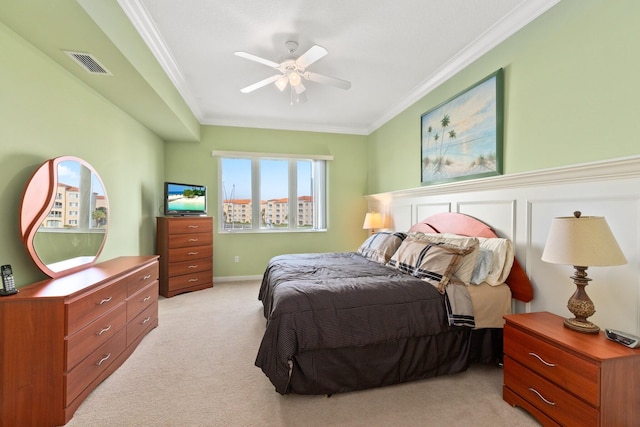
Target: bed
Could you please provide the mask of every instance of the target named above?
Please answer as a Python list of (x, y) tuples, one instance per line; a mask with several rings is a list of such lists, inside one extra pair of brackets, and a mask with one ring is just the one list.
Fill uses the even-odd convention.
[(267, 323), (255, 363), (266, 375), (280, 394), (333, 394), (394, 384), (464, 371), (475, 360), (488, 361), (501, 357), (502, 315), (510, 313), (511, 298), (526, 302), (533, 298), (533, 290), (527, 276), (514, 256), (510, 241), (497, 236), (489, 226), (472, 217), (455, 213), (444, 213), (432, 216), (415, 225), (405, 233), (381, 232), (370, 236), (356, 252), (281, 255), (269, 260), (258, 295)]

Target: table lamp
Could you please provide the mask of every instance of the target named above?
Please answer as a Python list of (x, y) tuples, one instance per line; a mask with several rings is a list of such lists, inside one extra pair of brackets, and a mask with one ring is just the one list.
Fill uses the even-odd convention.
[(382, 228), (383, 224), (381, 214), (377, 212), (370, 212), (366, 213), (365, 219), (363, 225), (363, 229), (371, 229), (371, 234), (374, 234), (376, 228)]
[(587, 277), (586, 269), (590, 266), (612, 266), (626, 264), (626, 259), (614, 237), (604, 217), (587, 216), (583, 218), (580, 211), (575, 211), (573, 217), (558, 217), (553, 219), (541, 260), (549, 263), (573, 265), (576, 273), (572, 277), (577, 288), (574, 294), (570, 297), (567, 307), (575, 317), (564, 321), (564, 325), (569, 328), (584, 333), (598, 333), (599, 327), (586, 319), (595, 313), (595, 305), (586, 293), (585, 287), (591, 279)]

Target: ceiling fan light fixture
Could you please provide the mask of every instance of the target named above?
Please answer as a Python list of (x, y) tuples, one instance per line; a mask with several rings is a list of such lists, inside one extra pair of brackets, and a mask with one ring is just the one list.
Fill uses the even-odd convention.
[(277, 80), (276, 80), (275, 84), (280, 91), (282, 92), (286, 88), (289, 81), (289, 80), (286, 75), (284, 75)]
[(301, 83), (301, 76), (295, 71), (291, 71), (289, 74), (288, 78), (291, 85), (295, 87)]
[(298, 43), (293, 41), (287, 41), (286, 46), (289, 53), (289, 57), (279, 63), (245, 52), (240, 51), (234, 52), (235, 55), (267, 66), (276, 70), (279, 73), (241, 89), (241, 93), (248, 93), (273, 83), (282, 93), (290, 85), (291, 104), (306, 102), (306, 98), (305, 87), (302, 83), (302, 79), (347, 90), (351, 87), (351, 83), (348, 81), (307, 71), (307, 68), (328, 54), (327, 50), (323, 47), (318, 45), (314, 45), (301, 55), (294, 59), (294, 54), (298, 48)]
[(292, 86), (296, 93), (299, 94), (303, 93), (306, 89), (304, 85), (301, 83), (295, 86)]

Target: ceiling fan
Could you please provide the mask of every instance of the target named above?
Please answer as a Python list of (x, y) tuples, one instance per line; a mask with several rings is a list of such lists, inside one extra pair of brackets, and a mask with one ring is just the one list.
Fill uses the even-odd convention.
[(290, 58), (278, 63), (257, 56), (246, 52), (239, 51), (234, 53), (237, 56), (266, 65), (279, 71), (279, 73), (241, 89), (241, 93), (248, 93), (268, 85), (273, 82), (279, 90), (284, 91), (289, 85), (291, 88), (291, 103), (306, 102), (305, 88), (302, 82), (303, 79), (347, 90), (351, 87), (351, 83), (345, 80), (307, 71), (309, 66), (328, 54), (326, 49), (318, 45), (313, 46), (303, 54), (296, 59), (292, 58), (298, 47), (298, 43), (294, 41), (287, 41), (285, 44), (289, 52)]

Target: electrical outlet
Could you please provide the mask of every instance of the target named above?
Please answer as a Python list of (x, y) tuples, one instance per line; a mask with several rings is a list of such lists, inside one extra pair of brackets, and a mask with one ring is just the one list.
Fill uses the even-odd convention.
[(240, 257), (236, 255), (234, 258), (234, 262), (237, 263), (241, 262), (240, 261)]

